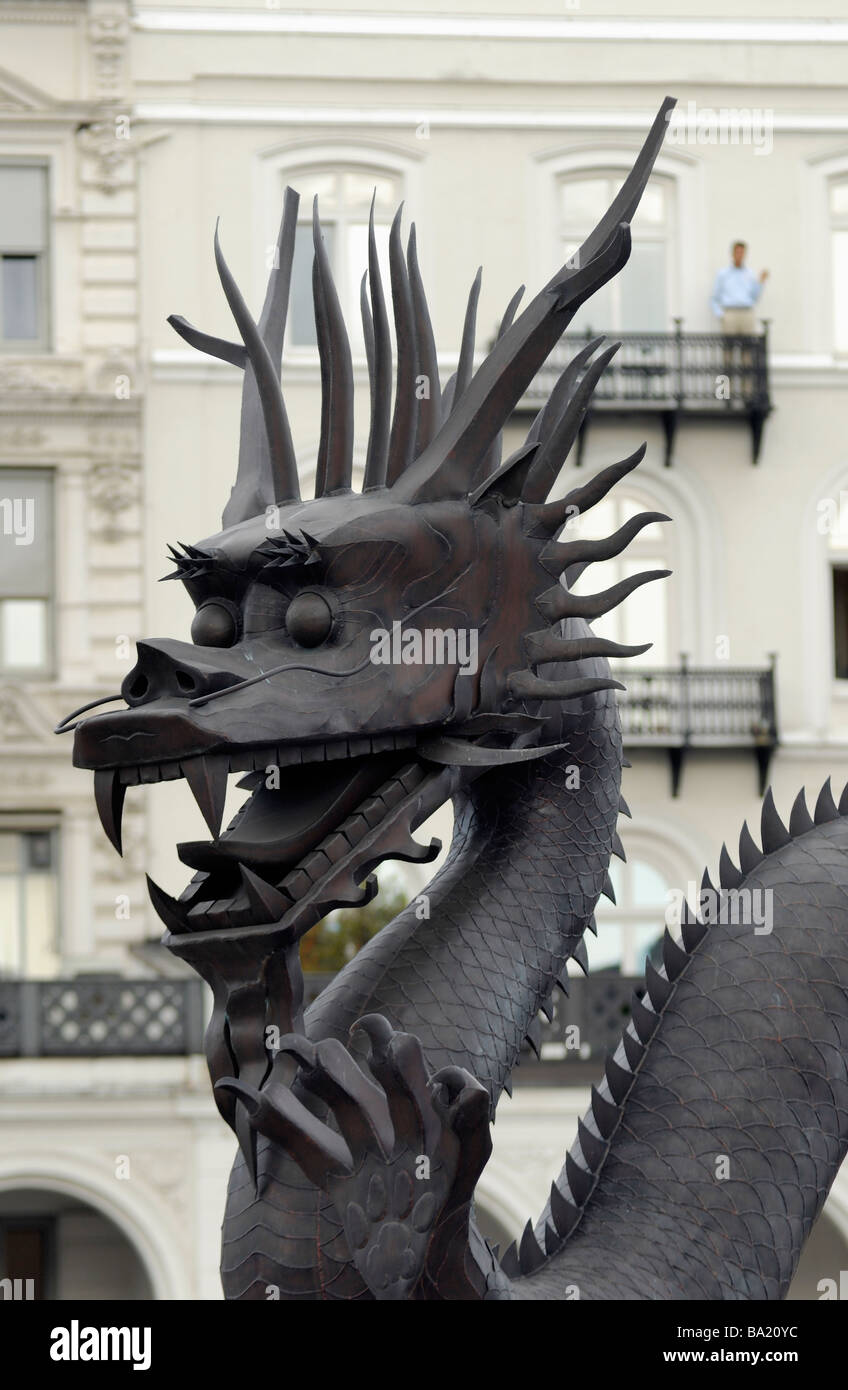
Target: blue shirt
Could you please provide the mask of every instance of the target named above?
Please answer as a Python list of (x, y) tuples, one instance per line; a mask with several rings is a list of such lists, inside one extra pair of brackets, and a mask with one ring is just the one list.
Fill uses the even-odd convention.
[(720, 318), (725, 309), (752, 307), (760, 297), (762, 286), (756, 275), (745, 266), (737, 267), (732, 264), (719, 271), (716, 277), (711, 298), (711, 307), (714, 314)]

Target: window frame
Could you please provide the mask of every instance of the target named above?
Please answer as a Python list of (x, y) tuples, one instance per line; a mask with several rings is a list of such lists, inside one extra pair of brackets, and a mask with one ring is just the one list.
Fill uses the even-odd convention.
[[(52, 164), (48, 157), (30, 157), (8, 153), (0, 149), (0, 167), (38, 169), (44, 173), (44, 209), (43, 246), (35, 255), (37, 336), (32, 339), (17, 339), (5, 338), (2, 333), (2, 269), (0, 269), (0, 355), (16, 356), (45, 354), (51, 350), (52, 326), (51, 319), (52, 269)], [(30, 247), (0, 245), (0, 264), (5, 256), (28, 256), (34, 253)]]
[[(61, 856), (62, 837), (59, 817), (48, 813), (32, 814), (1, 811), (0, 816), (0, 835), (15, 835), (19, 838), (18, 865), (14, 878), (20, 885), (27, 877), (28, 871), (23, 862), (23, 837), (29, 834), (48, 834), (51, 845), (51, 863), (49, 873), (54, 885), (54, 907), (51, 939), (48, 946), (56, 962), (56, 975), (49, 978), (59, 978), (63, 967), (62, 893), (63, 882)], [(0, 980), (26, 980), (44, 977), (31, 974), (27, 957), (27, 926), (24, 912), (18, 911), (18, 963), (15, 970), (6, 971), (0, 958)]]
[[(37, 465), (1, 465), (0, 470), (0, 498), (6, 496), (7, 478), (11, 475), (43, 474), (49, 483), (51, 504), (50, 509), (49, 534), (47, 538), (48, 565), (45, 594), (5, 594), (0, 591), (0, 680), (26, 682), (51, 680), (55, 678), (58, 666), (57, 651), (57, 596), (56, 511), (58, 491), (58, 470), (53, 467)], [(45, 638), (46, 655), (43, 666), (5, 666), (3, 656), (3, 606), (6, 601), (40, 600), (46, 604)]]

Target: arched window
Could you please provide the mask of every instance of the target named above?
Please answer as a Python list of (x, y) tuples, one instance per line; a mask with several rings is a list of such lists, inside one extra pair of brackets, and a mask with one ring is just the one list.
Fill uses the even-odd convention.
[(642, 975), (649, 954), (653, 960), (661, 942), (672, 885), (661, 868), (644, 858), (631, 856), (625, 864), (614, 858), (609, 871), (616, 898), (616, 905), (602, 897), (596, 910), (597, 937), (588, 932), (585, 938), (590, 971), (610, 971), (624, 975)]
[(829, 180), (829, 200), (834, 346), (837, 353), (848, 353), (848, 174)]
[[(653, 643), (652, 648), (640, 657), (628, 658), (626, 664), (635, 663), (652, 666), (664, 666), (677, 656), (675, 625), (672, 607), (674, 591), (665, 581), (652, 581), (635, 590), (623, 603), (592, 623), (595, 635), (629, 645)], [(670, 552), (672, 541), (665, 523), (652, 523), (638, 533), (621, 555), (607, 561), (592, 563), (572, 587), (576, 593), (597, 592), (644, 570), (673, 568)], [(631, 495), (614, 492), (584, 515), (570, 521), (560, 536), (565, 541), (575, 538), (603, 538), (609, 536), (635, 515), (654, 508)]]
[[(675, 233), (675, 180), (655, 174), (644, 192), (631, 226), (632, 250), (627, 266), (582, 306), (568, 331), (651, 332), (668, 330), (673, 311), (673, 245)], [(557, 180), (558, 227), (563, 261), (572, 256), (610, 206), (628, 170), (601, 169), (562, 175)]]
[(312, 293), (313, 238), (312, 221), (313, 199), (317, 196), (322, 227), (333, 274), (354, 355), (365, 355), (360, 309), (360, 283), (368, 262), (368, 227), (371, 202), (375, 197), (375, 234), (384, 285), (388, 285), (388, 240), (391, 221), (403, 195), (403, 180), (398, 173), (375, 165), (339, 166), (335, 161), (332, 165), (289, 168), (280, 176), (278, 206), (282, 203), (283, 188), (287, 182), (300, 194), (299, 216), (295, 245), (286, 347), (290, 350), (316, 350), (317, 340)]

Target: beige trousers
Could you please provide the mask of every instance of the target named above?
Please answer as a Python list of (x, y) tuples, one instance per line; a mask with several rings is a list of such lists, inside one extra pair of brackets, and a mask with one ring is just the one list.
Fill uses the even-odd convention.
[(753, 335), (757, 333), (755, 314), (753, 307), (746, 308), (729, 308), (724, 310), (721, 319), (721, 333), (728, 335)]

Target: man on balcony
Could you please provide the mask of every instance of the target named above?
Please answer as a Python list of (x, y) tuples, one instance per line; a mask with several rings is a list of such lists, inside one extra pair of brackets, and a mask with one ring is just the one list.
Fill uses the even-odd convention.
[(725, 336), (724, 367), (728, 390), (724, 398), (728, 409), (732, 407), (734, 399), (749, 400), (756, 392), (754, 357), (750, 343), (745, 341), (758, 334), (753, 310), (769, 274), (768, 270), (762, 271), (759, 278), (744, 265), (747, 247), (744, 241), (735, 241), (732, 246), (732, 263), (719, 271), (715, 280), (711, 301), (712, 312), (720, 319), (721, 333)]
[(763, 270), (758, 278), (744, 263), (747, 247), (744, 241), (736, 241), (732, 247), (732, 263), (719, 271), (716, 276), (711, 299), (711, 308), (716, 317), (721, 318), (721, 333), (732, 336), (751, 336), (757, 332), (754, 315), (754, 306), (758, 301), (769, 274), (768, 270)]

